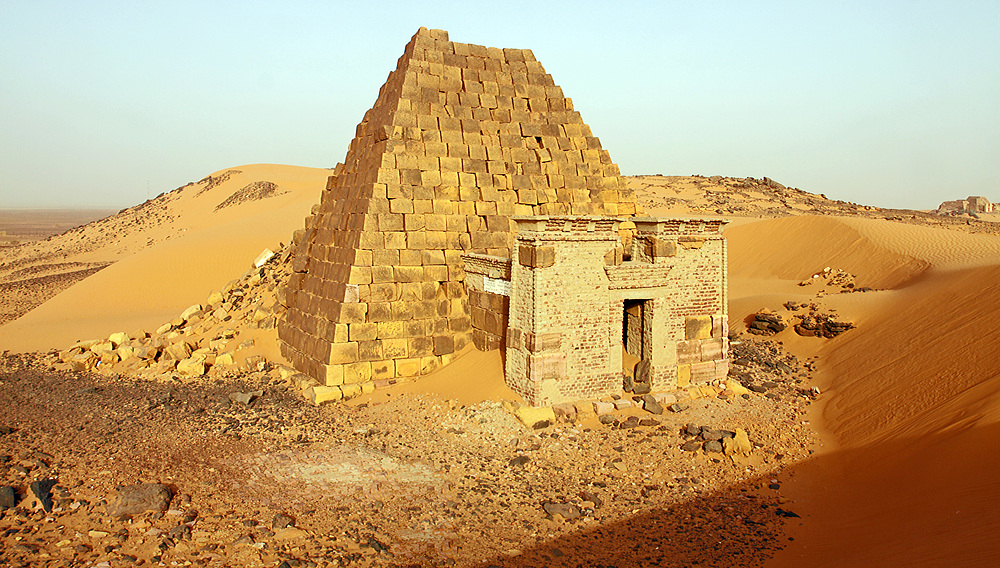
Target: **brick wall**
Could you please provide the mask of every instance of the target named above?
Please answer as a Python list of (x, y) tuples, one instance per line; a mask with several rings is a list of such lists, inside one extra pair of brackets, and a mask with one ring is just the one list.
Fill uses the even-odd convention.
[(720, 232), (724, 221), (713, 219), (636, 219), (630, 261), (625, 262), (621, 249), (630, 241), (619, 234), (620, 220), (614, 218), (546, 216), (514, 218), (518, 225), (511, 265), (511, 285), (507, 339), (506, 375), (509, 386), (533, 404), (540, 405), (622, 393), (622, 332), (626, 301), (635, 305), (631, 334), (639, 337), (641, 356), (649, 362), (649, 380), (653, 391), (671, 390), (692, 383), (722, 379), (728, 371), (726, 272), (726, 243)]

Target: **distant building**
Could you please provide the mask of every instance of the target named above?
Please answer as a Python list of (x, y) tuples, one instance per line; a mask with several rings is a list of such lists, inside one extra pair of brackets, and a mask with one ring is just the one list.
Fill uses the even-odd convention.
[(947, 201), (943, 202), (938, 208), (936, 212), (940, 214), (973, 213), (990, 213), (994, 211), (994, 206), (987, 198), (980, 196), (970, 196), (963, 200)]

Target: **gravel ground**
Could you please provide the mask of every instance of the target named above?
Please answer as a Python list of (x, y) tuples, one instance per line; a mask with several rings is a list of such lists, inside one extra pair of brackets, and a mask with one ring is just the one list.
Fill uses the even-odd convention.
[[(55, 371), (53, 355), (4, 353), (0, 365), (0, 485), (12, 488), (20, 504), (35, 481), (51, 480), (51, 510), (22, 506), (0, 509), (0, 563), (11, 566), (638, 566), (756, 566), (783, 545), (782, 524), (795, 515), (774, 479), (783, 466), (805, 458), (814, 440), (801, 414), (813, 397), (807, 388), (812, 365), (800, 363), (766, 340), (752, 339), (734, 347), (733, 376), (755, 392), (682, 400), (687, 409), (655, 415), (633, 408), (616, 411), (607, 425), (592, 415), (534, 430), (519, 424), (504, 403), (487, 402), (465, 407), (433, 395), (392, 395), (387, 403), (309, 406), (277, 379), (277, 373), (236, 374), (214, 379), (158, 380)], [(111, 517), (106, 508), (124, 486), (160, 482), (172, 490), (168, 509)], [(707, 449), (712, 432), (731, 432), (746, 429), (755, 448), (749, 458), (731, 457)], [(230, 394), (262, 391), (248, 404), (232, 401)]]

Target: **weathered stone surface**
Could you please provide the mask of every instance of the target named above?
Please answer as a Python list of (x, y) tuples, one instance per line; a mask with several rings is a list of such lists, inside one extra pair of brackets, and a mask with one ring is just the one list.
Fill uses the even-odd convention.
[(546, 502), (542, 506), (546, 513), (554, 516), (559, 515), (568, 520), (572, 520), (581, 517), (581, 511), (579, 507), (570, 503), (560, 503)]
[(116, 496), (107, 503), (107, 513), (113, 517), (125, 515), (136, 515), (149, 511), (167, 511), (172, 497), (172, 492), (166, 485), (158, 483), (148, 483), (128, 486), (120, 489)]
[(16, 504), (16, 493), (14, 488), (9, 486), (0, 486), (0, 510), (4, 509), (13, 508)]
[(30, 482), (25, 497), (19, 506), (26, 509), (41, 509), (47, 512), (51, 512), (53, 507), (52, 497), (50, 492), (52, 487), (56, 484), (56, 480), (52, 479), (47, 479)]
[(534, 427), (538, 424), (544, 422), (555, 422), (555, 413), (551, 407), (540, 407), (520, 406), (514, 412), (515, 416), (525, 425), (529, 427)]
[(753, 446), (749, 439), (746, 431), (742, 429), (736, 429), (734, 437), (731, 438), (727, 437), (722, 440), (725, 455), (733, 457), (740, 456), (744, 457), (749, 456), (752, 451)]
[(199, 376), (204, 375), (206, 370), (205, 359), (203, 356), (195, 356), (179, 361), (176, 368), (177, 373), (182, 376)]

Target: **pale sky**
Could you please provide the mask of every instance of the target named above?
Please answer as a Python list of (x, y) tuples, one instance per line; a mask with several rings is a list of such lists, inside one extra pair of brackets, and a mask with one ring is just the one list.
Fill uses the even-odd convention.
[(228, 167), (261, 162), (330, 168), (343, 159), (354, 131), (409, 40), (420, 26), (449, 30), (451, 40), (496, 47), (529, 48), (567, 94), (624, 174), (763, 176), (828, 197), (887, 207), (931, 209), (944, 200), (979, 194), (1000, 202), (1000, 1), (883, 2), (691, 2), (376, 2), (68, 2), (0, 0), (0, 207), (126, 207)]

